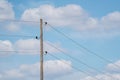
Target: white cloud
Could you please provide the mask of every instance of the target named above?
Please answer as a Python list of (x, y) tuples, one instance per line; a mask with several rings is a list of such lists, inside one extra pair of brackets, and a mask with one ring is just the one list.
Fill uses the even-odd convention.
[(32, 20), (36, 21), (37, 20), (38, 22), (41, 17), (46, 21), (47, 21), (51, 24), (55, 26), (64, 27), (69, 27), (73, 28), (77, 31), (79, 32), (80, 31), (82, 35), (98, 35), (96, 36), (101, 35), (105, 36), (112, 35), (118, 35), (120, 34), (119, 29), (120, 31), (119, 27), (120, 25), (119, 21), (120, 23), (120, 12), (118, 11), (110, 13), (105, 16), (101, 17), (100, 19), (94, 18), (88, 15), (88, 14), (81, 6), (74, 4), (69, 4), (61, 7), (57, 7), (50, 5), (41, 5), (40, 7), (36, 8), (32, 8), (25, 10), (23, 14), (22, 15), (21, 19), (26, 20)]
[[(82, 79), (83, 80), (96, 80), (96, 78), (99, 80), (119, 80), (120, 78), (120, 74), (114, 74), (104, 73), (106, 74), (101, 74), (94, 76), (88, 76)], [(109, 75), (109, 76), (108, 77), (108, 75)]]
[(119, 73), (120, 71), (120, 60), (118, 61), (117, 62), (108, 64), (106, 68), (109, 70), (107, 71), (115, 72)]
[[(29, 78), (36, 79), (34, 78), (39, 78), (40, 64), (38, 63), (34, 63), (36, 64), (28, 64), (30, 65), (25, 64), (21, 65), (18, 69), (9, 70), (5, 72), (2, 73), (2, 77), (1, 78), (6, 80), (13, 79), (13, 80), (16, 79), (28, 80)], [(45, 61), (44, 66), (44, 68), (45, 74), (44, 74), (47, 79), (51, 78), (55, 78), (59, 76), (64, 75), (71, 72), (72, 71), (72, 67), (71, 67), (72, 65), (70, 61), (60, 60), (52, 60), (48, 61)]]
[[(21, 54), (25, 54), (25, 52), (28, 52), (26, 54), (39, 54), (40, 48), (40, 40), (34, 39), (28, 39), (24, 40), (19, 40), (15, 43), (15, 47), (17, 51)], [(55, 53), (60, 52), (53, 47), (49, 45), (50, 44), (51, 44), (60, 49), (63, 50), (60, 45), (56, 43), (53, 43), (46, 41), (44, 43), (44, 51), (46, 51), (50, 53)], [(29, 51), (25, 51), (26, 50), (27, 50)], [(49, 44), (47, 44), (48, 42)], [(47, 43), (46, 44), (46, 42), (47, 42)]]
[(56, 78), (64, 75), (67, 74), (71, 73), (72, 69), (72, 66), (70, 61), (62, 60), (56, 60), (54, 61), (50, 60), (46, 62), (45, 63), (45, 68), (44, 66), (45, 70), (46, 77), (52, 78), (56, 77)]
[(19, 25), (11, 22), (12, 23), (7, 24), (5, 27), (6, 30), (11, 32), (15, 32), (20, 30), (20, 29)]
[[(19, 40), (14, 43), (13, 43), (8, 40), (1, 41), (0, 39), (0, 49), (1, 53), (0, 51), (0, 56), (5, 56), (13, 54), (26, 55), (36, 55), (40, 53), (40, 40), (34, 39), (21, 39)], [(49, 53), (58, 53), (60, 52), (56, 49), (57, 48), (64, 51), (66, 50), (62, 48), (60, 44), (61, 43), (52, 43), (48, 41), (44, 41), (44, 51), (47, 51)], [(51, 44), (54, 46), (49, 45)], [(57, 47), (55, 48), (53, 47)]]
[(103, 22), (107, 21), (111, 21), (112, 23), (112, 21), (116, 22), (120, 21), (120, 12), (118, 11), (111, 13), (106, 16), (105, 16), (101, 19), (105, 21)]
[(92, 79), (93, 80), (97, 80), (95, 78), (102, 80), (120, 80), (120, 66), (119, 68), (120, 64), (120, 60), (118, 60), (118, 61), (114, 63), (110, 63), (107, 65), (106, 66), (107, 72), (103, 74), (99, 74), (94, 76), (88, 76), (82, 79), (83, 80), (88, 80)]
[[(79, 72), (74, 72), (74, 70), (72, 68), (72, 63), (70, 61), (62, 60), (47, 60), (49, 61), (45, 61), (44, 64), (44, 72), (45, 80), (67, 80), (65, 79), (73, 80), (75, 78), (77, 80), (81, 79), (84, 80), (98, 80), (96, 79), (101, 80), (120, 80), (120, 74), (118, 73), (110, 73), (108, 72), (103, 74), (99, 74), (99, 73), (95, 75), (96, 74), (91, 74), (91, 76), (89, 76), (83, 73)], [(29, 80), (35, 79), (35, 80), (39, 79), (39, 75), (40, 67), (39, 61), (38, 63), (32, 64), (24, 64), (19, 67), (16, 69), (9, 70), (2, 73), (1, 72), (1, 76), (0, 78), (5, 80), (9, 80), (7, 79), (11, 80), (18, 79), (27, 80), (31, 79)]]
[(16, 41), (15, 46), (15, 50), (18, 51), (19, 54), (38, 54), (40, 50), (39, 45), (39, 40), (34, 39), (30, 39), (24, 40), (21, 39), (21, 40)]
[(3, 74), (4, 79), (5, 78), (20, 78), (25, 76), (18, 70), (13, 70), (15, 69), (7, 71)]
[(0, 0), (0, 18), (7, 19), (14, 19), (15, 17), (15, 15), (11, 4), (6, 0)]
[(119, 11), (115, 11), (117, 12), (110, 13), (107, 15), (103, 17), (102, 16), (101, 23), (101, 25), (102, 23), (104, 27), (105, 25), (104, 29), (107, 31), (119, 31), (120, 29), (120, 12)]
[[(14, 49), (13, 49), (13, 46), (12, 43), (10, 41), (6, 40), (5, 41), (0, 40), (0, 50), (1, 52), (0, 52), (0, 56), (6, 56), (6, 55), (11, 55), (13, 53), (9, 52), (9, 51), (13, 51)], [(3, 51), (3, 52), (2, 52)], [(5, 51), (5, 52), (4, 51)], [(7, 51), (8, 51), (8, 52)]]
[[(57, 7), (49, 5), (43, 5), (37, 8), (29, 9), (25, 11), (24, 12), (22, 16), (22, 19), (25, 20), (38, 20), (38, 22), (41, 17), (43, 18), (50, 23), (55, 25), (56, 26), (69, 26), (73, 25), (71, 26), (75, 25), (74, 26), (79, 24), (80, 23), (83, 24), (84, 22), (88, 17), (87, 13), (83, 10), (80, 6), (72, 4), (67, 5), (62, 7)], [(79, 23), (78, 22), (79, 20)]]
[(17, 25), (19, 24), (16, 24), (12, 22), (13, 23), (9, 22), (6, 22), (6, 20), (13, 19), (15, 19), (15, 14), (13, 9), (13, 5), (6, 0), (0, 0), (0, 22), (3, 22), (0, 24), (1, 28), (2, 29), (12, 32), (17, 31), (21, 28)]

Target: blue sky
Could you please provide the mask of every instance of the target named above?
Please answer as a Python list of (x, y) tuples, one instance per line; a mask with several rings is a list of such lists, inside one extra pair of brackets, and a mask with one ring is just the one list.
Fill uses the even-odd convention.
[[(101, 17), (111, 12), (118, 11), (120, 10), (119, 5), (119, 0), (113, 1), (111, 0), (107, 1), (109, 0), (103, 1), (105, 0), (99, 0), (95, 1), (93, 0), (89, 1), (83, 0), (68, 0), (70, 1), (66, 0), (65, 1), (61, 0), (55, 0), (57, 1), (53, 0), (39, 0), (41, 1), (37, 0), (30, 0), (29, 2), (26, 0), (27, 1), (21, 0), (16, 1), (12, 0), (9, 0), (9, 2), (10, 2), (15, 6), (13, 7), (15, 10), (19, 9), (18, 13), (16, 12), (17, 13), (16, 16), (17, 14), (16, 18), (18, 15), (21, 16), (20, 12), (21, 12), (25, 11), (23, 10), (27, 8), (31, 8), (40, 6), (42, 4), (49, 4), (57, 6), (63, 6), (67, 4), (77, 4), (84, 8), (91, 16), (96, 17)], [(23, 8), (19, 8), (20, 5), (23, 5), (24, 7), (24, 9)], [(19, 7), (16, 7), (17, 6)]]
[[(111, 0), (88, 0), (90, 1), (84, 0), (1, 0), (0, 3), (0, 35), (1, 33), (0, 40), (0, 80), (17, 80), (35, 80), (39, 79), (39, 40), (35, 40), (35, 36), (39, 36), (39, 23), (40, 18), (43, 18), (43, 21), (47, 22), (46, 21), (56, 29), (72, 39), (89, 50), (102, 57), (110, 61), (106, 61), (92, 54), (86, 50), (81, 47), (77, 45), (69, 39), (57, 32), (48, 25), (44, 25), (44, 51), (48, 51), (48, 55), (44, 55), (44, 62), (45, 80), (72, 80), (76, 78), (76, 80), (91, 80), (89, 79), (95, 80), (100, 79), (105, 80), (109, 79), (114, 80), (120, 80), (120, 73), (120, 67), (114, 66), (116, 65), (120, 66), (120, 42), (119, 44), (120, 38), (120, 9), (119, 5), (120, 1), (118, 0), (115, 1)], [(77, 59), (83, 62), (89, 66), (93, 67), (98, 70), (94, 70), (78, 62), (74, 59)], [(11, 21), (14, 20), (35, 21), (31, 23), (27, 22), (19, 22)], [(79, 71), (79, 69), (85, 71), (91, 75), (88, 75)], [(73, 57), (73, 60), (67, 56), (63, 54), (64, 53)], [(20, 36), (12, 37), (9, 35), (24, 35)], [(53, 47), (54, 46), (64, 52), (61, 52)], [(52, 44), (53, 46), (48, 45)], [(5, 34), (4, 36), (1, 34)], [(60, 59), (56, 59), (56, 57)], [(9, 52), (14, 51), (16, 52)], [(55, 57), (51, 56), (54, 55)], [(6, 21), (9, 20), (10, 19), (10, 21)]]

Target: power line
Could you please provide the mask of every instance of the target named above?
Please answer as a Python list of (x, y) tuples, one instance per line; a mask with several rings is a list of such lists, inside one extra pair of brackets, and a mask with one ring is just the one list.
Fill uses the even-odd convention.
[[(112, 63), (112, 61), (108, 60), (101, 56), (88, 49), (77, 42), (72, 39), (71, 38), (60, 31), (56, 29), (52, 26), (49, 24), (48, 24), (51, 28), (61, 34), (65, 37), (70, 40), (74, 43), (80, 47), (84, 49), (90, 53), (100, 58), (105, 61)], [(5, 36), (18, 37), (32, 37), (34, 36), (21, 35), (6, 35), (2, 34), (4, 35), (0, 34), (0, 36)], [(35, 21), (31, 21), (17, 20), (5, 20), (3, 21), (8, 21), (21, 22), (27, 22), (40, 23)], [(75, 60), (80, 62), (90, 68), (94, 69), (95, 68), (91, 67), (83, 62), (80, 61), (76, 59)], [(68, 57), (73, 58), (72, 56), (68, 55), (66, 56), (70, 56)], [(118, 65), (117, 64), (117, 66), (118, 66)]]
[(0, 38), (1, 36), (4, 37), (34, 37), (35, 39), (35, 36), (27, 35), (18, 35), (6, 34), (0, 34)]
[[(26, 52), (30, 53), (34, 52), (39, 52), (41, 50), (8, 50), (10, 51), (4, 50), (6, 51), (2, 50), (0, 52), (16, 52), (17, 53), (22, 52)], [(30, 51), (31, 51), (32, 52), (30, 52)]]
[(1, 17), (0, 22), (3, 21), (15, 22), (19, 22), (30, 23), (39, 23), (39, 21), (32, 21), (26, 20), (22, 20), (10, 19), (2, 19)]
[[(104, 72), (96, 69), (97, 68), (95, 68), (91, 66), (90, 66), (84, 62), (73, 57), (67, 54), (67, 53), (60, 49), (51, 44), (46, 42), (47, 44), (59, 51), (63, 54), (67, 56), (75, 61), (76, 61), (81, 64), (85, 65), (87, 67), (100, 73), (104, 74)], [(105, 75), (110, 77), (114, 78), (108, 74)]]
[[(76, 61), (79, 63), (84, 65), (91, 69), (95, 70), (101, 73), (105, 73), (102, 71), (100, 71), (95, 68), (91, 66), (90, 66), (84, 62), (73, 57), (67, 54), (67, 53), (60, 49), (51, 44), (47, 42), (45, 42), (45, 43), (59, 51), (63, 54)], [(37, 50), (19, 50), (17, 51), (0, 51), (1, 52), (9, 52), (22, 53), (34, 53), (32, 52), (28, 52), (31, 51), (40, 52)], [(113, 76), (110, 76), (106, 74), (107, 76), (111, 77)]]
[[(72, 66), (71, 66), (72, 68), (85, 74), (88, 76), (91, 76), (90, 73), (84, 71), (77, 68), (78, 67)], [(61, 60), (59, 58), (55, 56), (50, 53), (49, 54), (49, 55), (59, 60)], [(63, 61), (60, 61), (63, 63), (70, 66), (71, 65), (67, 63)], [(99, 80), (101, 80), (95, 77), (93, 77), (94, 79)]]
[(101, 56), (87, 48), (74, 40), (62, 32), (53, 27), (52, 25), (48, 24), (46, 25), (50, 25), (48, 26), (50, 27), (55, 31), (59, 33), (65, 37), (66, 38), (73, 42), (74, 44), (81, 48), (82, 48), (91, 54), (96, 56), (102, 60), (106, 62), (108, 62), (119, 68), (120, 68), (120, 66), (117, 65), (112, 63), (113, 62)]

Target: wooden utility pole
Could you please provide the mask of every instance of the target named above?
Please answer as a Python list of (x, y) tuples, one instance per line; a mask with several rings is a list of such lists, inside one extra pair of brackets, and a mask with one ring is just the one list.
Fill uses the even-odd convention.
[(40, 19), (40, 80), (43, 80), (44, 76), (43, 65), (43, 19)]

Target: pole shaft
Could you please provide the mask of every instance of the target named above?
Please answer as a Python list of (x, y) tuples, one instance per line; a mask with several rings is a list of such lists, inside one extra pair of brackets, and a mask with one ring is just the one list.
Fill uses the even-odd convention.
[(43, 21), (44, 20), (40, 19), (40, 80), (43, 80), (43, 75), (44, 77), (43, 72)]

